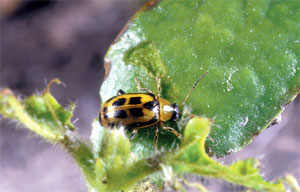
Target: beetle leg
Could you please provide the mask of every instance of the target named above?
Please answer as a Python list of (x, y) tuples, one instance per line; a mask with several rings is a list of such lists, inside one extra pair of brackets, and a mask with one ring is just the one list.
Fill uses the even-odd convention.
[(157, 86), (158, 94), (157, 92), (157, 97), (161, 97), (161, 80), (157, 75), (156, 77)]
[(137, 78), (136, 80), (137, 86), (139, 91), (142, 92), (148, 92), (153, 94), (153, 93), (150, 89), (144, 88), (141, 87), (141, 84), (139, 80)]
[(163, 123), (161, 122), (160, 121), (161, 126), (163, 129), (173, 133), (175, 135), (180, 139), (182, 139), (182, 135), (179, 133), (174, 129), (170, 127), (165, 127)]
[(136, 128), (134, 131), (133, 129), (131, 136), (130, 137), (130, 141), (132, 141), (135, 137), (137, 134), (138, 130)]
[(117, 95), (121, 95), (126, 93), (123, 91), (123, 90), (119, 89), (117, 93)]
[(158, 136), (159, 131), (158, 126), (157, 124), (154, 125), (155, 131), (155, 137), (154, 141), (155, 149), (157, 150)]

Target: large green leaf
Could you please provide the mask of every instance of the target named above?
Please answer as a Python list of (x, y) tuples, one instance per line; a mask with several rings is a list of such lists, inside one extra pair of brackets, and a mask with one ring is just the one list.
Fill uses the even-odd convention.
[[(261, 0), (253, 1), (195, 0), (191, 1), (173, 0), (165, 0), (163, 1), (150, 1), (131, 19), (123, 31), (110, 48), (105, 59), (106, 63), (107, 77), (102, 86), (100, 93), (103, 102), (116, 94), (118, 89), (122, 89), (126, 92), (137, 92), (135, 78), (141, 79), (143, 86), (156, 91), (155, 75), (162, 77), (162, 96), (172, 102), (181, 103), (194, 83), (207, 70), (207, 75), (194, 90), (187, 102), (193, 109), (192, 113), (216, 119), (209, 138), (206, 142), (209, 150), (216, 155), (223, 155), (231, 151), (238, 151), (252, 140), (252, 138), (269, 125), (272, 121), (297, 94), (300, 88), (300, 65), (299, 61), (300, 53), (300, 0), (279, 1)], [(139, 136), (135, 141), (134, 148), (148, 154), (153, 150), (152, 142), (153, 136), (152, 129), (146, 129), (139, 132)], [(160, 135), (160, 144), (170, 146), (176, 138), (170, 134)]]

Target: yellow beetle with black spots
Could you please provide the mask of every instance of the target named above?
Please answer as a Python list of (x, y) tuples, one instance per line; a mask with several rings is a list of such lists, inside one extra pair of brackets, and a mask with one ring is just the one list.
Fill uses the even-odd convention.
[[(113, 97), (108, 100), (101, 106), (101, 110), (99, 115), (99, 119), (100, 123), (103, 127), (109, 127), (111, 128), (115, 126), (122, 125), (128, 130), (132, 130), (133, 131), (132, 135), (130, 139), (132, 139), (136, 136), (138, 129), (146, 128), (151, 126), (155, 126), (155, 140), (154, 142), (157, 146), (158, 134), (158, 125), (160, 124), (161, 128), (171, 132), (177, 136), (180, 140), (182, 138), (181, 134), (176, 131), (170, 127), (165, 127), (163, 123), (170, 120), (176, 120), (179, 116), (179, 111), (177, 103), (172, 104), (172, 103), (165, 99), (161, 98), (161, 88), (160, 84), (161, 80), (158, 78), (156, 78), (158, 90), (158, 94), (156, 96), (150, 89), (142, 88), (139, 81), (137, 79), (138, 90), (145, 93), (126, 93), (119, 89), (117, 96)], [(207, 72), (199, 78), (196, 82), (193, 87), (187, 95), (183, 103), (184, 104), (187, 99), (192, 91), (200, 80), (207, 74)]]

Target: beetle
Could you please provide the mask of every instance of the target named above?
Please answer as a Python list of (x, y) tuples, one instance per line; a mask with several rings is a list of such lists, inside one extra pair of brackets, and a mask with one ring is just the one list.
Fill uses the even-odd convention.
[[(178, 105), (167, 100), (161, 97), (161, 79), (156, 76), (158, 94), (156, 95), (150, 90), (146, 88), (142, 88), (139, 80), (136, 79), (137, 86), (139, 91), (145, 93), (126, 93), (122, 90), (117, 91), (117, 95), (104, 102), (100, 109), (99, 118), (100, 126), (112, 128), (119, 125), (123, 125), (127, 130), (132, 130), (131, 140), (135, 137), (139, 129), (146, 128), (154, 125), (155, 131), (155, 136), (154, 143), (157, 147), (158, 135), (159, 130), (158, 125), (163, 129), (168, 131), (174, 134), (180, 139), (183, 137), (174, 128), (164, 126), (163, 122), (179, 119), (179, 110)], [(186, 96), (182, 104), (183, 106), (186, 101), (198, 83), (207, 73), (206, 71), (195, 83), (191, 90)]]

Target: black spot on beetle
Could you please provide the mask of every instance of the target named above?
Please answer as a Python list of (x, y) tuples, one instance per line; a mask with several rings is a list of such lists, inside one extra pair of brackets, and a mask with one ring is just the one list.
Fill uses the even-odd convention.
[(104, 117), (106, 120), (108, 117), (108, 116), (105, 112)]
[(123, 110), (116, 110), (114, 113), (114, 117), (117, 118), (127, 118), (128, 117), (125, 111)]
[(106, 112), (107, 111), (107, 107), (104, 107), (103, 110), (103, 112)]
[(131, 108), (130, 110), (129, 108), (130, 114), (134, 117), (139, 117), (144, 116), (143, 111), (142, 113), (142, 108)]
[(141, 97), (131, 97), (129, 103), (130, 104), (141, 104)]
[(121, 98), (117, 100), (112, 103), (113, 106), (118, 107), (124, 105), (124, 104), (126, 100), (125, 98)]
[(152, 111), (154, 108), (159, 106), (159, 104), (157, 100), (153, 100), (153, 101), (148, 102), (144, 104), (144, 108), (148, 109)]

